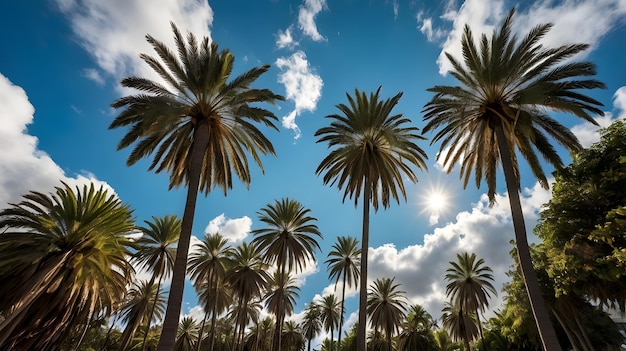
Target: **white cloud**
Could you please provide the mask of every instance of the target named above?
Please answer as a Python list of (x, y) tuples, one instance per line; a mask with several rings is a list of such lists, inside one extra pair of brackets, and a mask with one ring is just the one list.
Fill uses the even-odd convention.
[(104, 85), (105, 81), (104, 79), (98, 70), (93, 68), (85, 68), (87, 69), (83, 69), (82, 74), (84, 77), (95, 82), (100, 86)]
[(0, 150), (12, 150), (0, 153), (0, 206), (4, 207), (8, 203), (16, 203), (21, 200), (21, 196), (32, 190), (47, 193), (52, 192), (55, 186), (61, 186), (60, 181), (64, 181), (73, 188), (92, 182), (98, 187), (102, 185), (108, 190), (114, 192), (107, 183), (97, 180), (95, 176), (86, 171), (72, 178), (65, 175), (64, 171), (58, 166), (46, 152), (38, 148), (38, 138), (28, 133), (27, 126), (32, 123), (35, 109), (29, 101), (25, 91), (20, 87), (15, 85), (0, 73)]
[(291, 32), (291, 27), (287, 28), (284, 32), (280, 30), (279, 31), (277, 35), (276, 47), (280, 48), (292, 48), (299, 44), (294, 39)]
[(281, 57), (277, 59), (275, 64), (281, 71), (278, 77), (278, 81), (284, 85), (286, 90), (286, 98), (295, 103), (295, 109), (290, 113), (282, 118), (282, 126), (295, 132), (295, 139), (300, 138), (300, 131), (295, 120), (298, 115), (303, 111), (314, 111), (321, 96), (321, 91), (323, 84), (321, 77), (314, 72), (306, 58), (306, 54), (302, 51), (297, 51), (289, 57)]
[[(516, 13), (514, 31), (520, 37), (524, 35), (533, 27), (539, 24), (550, 23), (555, 24), (553, 28), (544, 39), (544, 43), (550, 46), (557, 46), (569, 43), (588, 43), (594, 47), (599, 43), (600, 39), (614, 27), (622, 23), (626, 14), (626, 3), (622, 0), (605, 0), (563, 1), (556, 3), (551, 0), (536, 1), (527, 11)], [(508, 11), (503, 0), (466, 0), (456, 12), (454, 8), (454, 2), (449, 2), (442, 18), (452, 22), (452, 29), (449, 33), (442, 47), (442, 51), (437, 61), (440, 73), (445, 75), (452, 67), (443, 53), (447, 52), (458, 58), (462, 58), (460, 42), (465, 24), (470, 25), (476, 41), (484, 33), (490, 35), (494, 29), (499, 27), (502, 20)]]
[(210, 221), (205, 230), (205, 234), (211, 234), (220, 233), (225, 238), (232, 242), (239, 242), (246, 238), (251, 229), (252, 221), (247, 215), (240, 218), (233, 219), (227, 218), (224, 214), (220, 214), (219, 216)]
[(315, 41), (322, 41), (326, 40), (318, 31), (317, 26), (315, 22), (315, 18), (320, 11), (327, 9), (326, 0), (305, 0), (304, 4), (300, 6), (299, 11), (298, 20), (299, 28), (302, 30), (303, 34), (309, 37)]
[(433, 23), (432, 18), (426, 18), (422, 20), (420, 19), (421, 13), (418, 16), (418, 23), (421, 20), (422, 24), (420, 28), (419, 27), (420, 32), (424, 34), (429, 42), (435, 42), (439, 40), (443, 37), (445, 33), (442, 29), (433, 29)]
[(93, 56), (100, 69), (118, 79), (130, 75), (137, 75), (154, 79), (161, 79), (138, 57), (142, 53), (155, 55), (153, 50), (144, 38), (148, 34), (174, 48), (173, 34), (169, 24), (172, 20), (183, 34), (190, 30), (199, 39), (210, 34), (209, 28), (212, 24), (213, 16), (212, 10), (206, 1), (188, 0), (113, 0), (109, 1), (91, 0), (55, 0), (60, 9), (69, 19), (73, 32), (79, 39), (80, 44)]

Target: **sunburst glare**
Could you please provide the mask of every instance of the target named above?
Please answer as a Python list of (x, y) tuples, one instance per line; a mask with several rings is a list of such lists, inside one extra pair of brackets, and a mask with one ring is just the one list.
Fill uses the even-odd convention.
[(450, 196), (448, 191), (444, 187), (440, 186), (430, 186), (426, 192), (421, 196), (421, 204), (423, 208), (420, 214), (427, 213), (429, 216), (429, 225), (434, 225), (438, 223), (441, 215), (446, 212), (450, 204), (449, 201)]

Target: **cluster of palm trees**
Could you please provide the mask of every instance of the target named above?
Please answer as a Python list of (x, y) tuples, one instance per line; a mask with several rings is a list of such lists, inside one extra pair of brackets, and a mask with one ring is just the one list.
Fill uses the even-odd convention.
[[(484, 34), (477, 45), (469, 26), (462, 37), (463, 62), (447, 54), (453, 68), (450, 73), (460, 82), (460, 86), (436, 86), (428, 90), (435, 94), (423, 109), (425, 125), (421, 134), (411, 120), (393, 111), (403, 93), (381, 100), (379, 89), (369, 95), (356, 89), (353, 97), (347, 93), (348, 104), (337, 104), (340, 113), (327, 116), (332, 122), (314, 134), (332, 150), (316, 169), (326, 183), (344, 190), (343, 199), (363, 200), (363, 221), (359, 268), (359, 320), (356, 341), (358, 351), (366, 350), (367, 304), (380, 295), (368, 293), (369, 208), (378, 209), (406, 197), (404, 180), (418, 181), (412, 166), (426, 170), (426, 154), (416, 143), (424, 139), (423, 132), (436, 131), (432, 142), (441, 141), (441, 156), (448, 173), (460, 163), (460, 173), (466, 185), (473, 173), (477, 187), (486, 180), (490, 200), (495, 202), (497, 169), (502, 166), (511, 207), (519, 262), (542, 342), (547, 350), (560, 350), (530, 257), (519, 194), (520, 182), (518, 155), (522, 155), (542, 185), (548, 186), (537, 152), (550, 164), (562, 168), (562, 161), (549, 140), (549, 136), (572, 152), (582, 149), (572, 132), (547, 114), (548, 109), (568, 113), (595, 123), (592, 114), (601, 114), (601, 103), (578, 91), (605, 87), (601, 82), (587, 78), (596, 74), (593, 63), (566, 61), (586, 49), (588, 45), (574, 44), (551, 48), (540, 45), (551, 24), (537, 26), (519, 41), (512, 33), (513, 9), (491, 38)], [(296, 201), (285, 199), (269, 205), (258, 214), (268, 227), (255, 232), (255, 240), (232, 249), (227, 255), (232, 263), (221, 268), (189, 254), (197, 195), (201, 191), (207, 195), (217, 187), (226, 195), (233, 184), (233, 173), (245, 184), (250, 184), (249, 156), (263, 170), (260, 156), (276, 152), (261, 128), (275, 129), (276, 115), (259, 104), (283, 101), (283, 97), (269, 90), (250, 87), (270, 66), (256, 67), (230, 80), (235, 57), (206, 38), (199, 41), (190, 33), (185, 38), (172, 23), (177, 54), (148, 34), (147, 38), (158, 57), (140, 56), (163, 79), (162, 83), (139, 77), (124, 78), (122, 85), (140, 92), (118, 99), (111, 105), (121, 111), (109, 128), (128, 128), (118, 146), (119, 150), (134, 145), (126, 164), (131, 165), (145, 157), (153, 156), (149, 169), (170, 174), (170, 188), (186, 186), (187, 196), (175, 253), (161, 247), (163, 266), (147, 258), (142, 265), (154, 272), (153, 278), (134, 287), (136, 294), (158, 292), (144, 305), (148, 330), (151, 320), (163, 315), (158, 288), (170, 268), (172, 277), (158, 350), (171, 351), (176, 343), (186, 274), (190, 260), (196, 289), (205, 299), (205, 311), (214, 316), (228, 304), (227, 296), (220, 297), (214, 286), (227, 283), (236, 301), (233, 343), (241, 349), (251, 308), (260, 300), (257, 291), (272, 291), (269, 308), (275, 313), (278, 330), (282, 328), (296, 289), (288, 272), (299, 272), (318, 246), (314, 238), (320, 235), (312, 217)], [(132, 267), (125, 257), (133, 256), (133, 244), (126, 234), (134, 229), (130, 210), (111, 194), (91, 188), (76, 192), (64, 185), (51, 198), (42, 193), (29, 193), (23, 202), (0, 213), (0, 285), (3, 297), (0, 303), (0, 348), (23, 349), (54, 349), (72, 327), (111, 313), (124, 299), (126, 287), (131, 284)], [(337, 272), (331, 275), (345, 286), (357, 281), (357, 274)], [(281, 331), (274, 333), (273, 349), (281, 349), (288, 338)], [(285, 222), (281, 211), (299, 217), (300, 223)], [(479, 310), (457, 304), (466, 317)], [(261, 269), (268, 264), (275, 268), (272, 275)], [(393, 328), (380, 325), (384, 333), (394, 332)], [(214, 322), (209, 339), (214, 340), (216, 329)], [(186, 319), (188, 334), (194, 325)], [(210, 258), (213, 251), (198, 251)], [(87, 260), (87, 252), (98, 252)], [(123, 317), (130, 323), (130, 312)], [(301, 226), (301, 232), (289, 230)]]

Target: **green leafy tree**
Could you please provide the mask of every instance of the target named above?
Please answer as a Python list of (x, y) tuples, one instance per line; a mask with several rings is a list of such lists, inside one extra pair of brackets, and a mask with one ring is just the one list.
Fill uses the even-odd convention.
[(335, 290), (340, 279), (342, 280), (341, 305), (341, 316), (338, 331), (338, 344), (341, 344), (341, 340), (344, 320), (345, 316), (345, 292), (347, 286), (351, 287), (358, 283), (359, 277), (360, 255), (361, 251), (358, 247), (358, 239), (351, 237), (338, 236), (336, 243), (332, 246), (332, 250), (328, 253), (328, 258), (325, 262), (328, 266), (330, 280), (335, 279)]
[[(252, 231), (254, 238), (252, 242), (260, 248), (269, 264), (277, 264), (279, 277), (285, 276), (288, 270), (302, 271), (306, 263), (314, 259), (314, 251), (319, 248), (316, 238), (323, 238), (316, 224), (317, 219), (310, 215), (310, 209), (306, 208), (298, 201), (284, 197), (281, 201), (275, 200), (274, 204), (268, 204), (259, 211), (259, 220), (264, 223), (267, 227)], [(281, 350), (282, 327), (287, 306), (281, 305), (283, 299), (276, 299), (278, 304), (273, 311), (277, 312), (276, 316), (277, 330), (275, 342), (276, 349)]]
[(273, 103), (284, 98), (266, 89), (254, 89), (250, 86), (269, 69), (269, 65), (253, 68), (230, 80), (234, 64), (234, 55), (227, 50), (220, 51), (217, 44), (206, 37), (199, 43), (191, 32), (185, 40), (177, 28), (172, 24), (178, 57), (166, 45), (147, 34), (147, 40), (157, 53), (158, 59), (142, 53), (141, 57), (162, 79), (166, 85), (145, 78), (129, 77), (121, 81), (122, 86), (141, 91), (136, 94), (123, 97), (113, 102), (112, 107), (122, 110), (109, 127), (129, 129), (118, 145), (119, 150), (135, 144), (126, 163), (131, 166), (141, 159), (155, 153), (149, 169), (157, 172), (166, 171), (170, 173), (170, 188), (186, 185), (187, 194), (166, 314), (163, 327), (163, 335), (159, 344), (159, 351), (171, 351), (176, 336), (183, 295), (188, 253), (198, 191), (208, 194), (215, 187), (219, 187), (225, 195), (228, 189), (232, 188), (233, 172), (246, 185), (250, 183), (250, 172), (247, 156), (251, 156), (262, 170), (260, 154), (275, 154), (273, 146), (256, 125), (277, 129), (273, 123), (277, 119), (274, 113), (254, 105), (265, 102)]
[(582, 148), (575, 135), (567, 128), (545, 113), (550, 110), (573, 114), (595, 124), (592, 114), (602, 114), (601, 103), (579, 92), (584, 89), (605, 88), (604, 84), (588, 77), (595, 74), (595, 66), (588, 62), (564, 62), (588, 48), (587, 44), (572, 44), (554, 48), (542, 46), (541, 40), (551, 28), (552, 24), (542, 24), (532, 29), (520, 41), (512, 32), (514, 10), (513, 9), (490, 38), (484, 33), (478, 45), (470, 28), (466, 25), (461, 42), (464, 61), (459, 61), (450, 54), (445, 54), (453, 67), (450, 73), (461, 83), (457, 86), (437, 86), (427, 89), (435, 95), (424, 107), (425, 132), (438, 129), (431, 142), (440, 141), (444, 167), (450, 172), (459, 162), (461, 178), (466, 186), (473, 171), (477, 187), (486, 180), (490, 202), (495, 203), (497, 168), (502, 166), (510, 204), (519, 259), (531, 304), (544, 348), (551, 351), (561, 350), (532, 265), (519, 193), (520, 185), (518, 153), (525, 159), (541, 185), (547, 189), (548, 182), (536, 152), (557, 169), (563, 166), (561, 159), (550, 142), (549, 136), (570, 151), (577, 151)]
[[(203, 332), (207, 314), (211, 313), (211, 330), (209, 338), (209, 351), (213, 351), (215, 339), (215, 325), (217, 316), (225, 310), (231, 301), (229, 294), (228, 288), (225, 283), (225, 278), (230, 257), (232, 254), (232, 247), (228, 245), (228, 240), (218, 233), (205, 235), (202, 241), (197, 245), (195, 250), (190, 254), (188, 269), (195, 288), (199, 295), (200, 301), (204, 304), (205, 314), (199, 330), (198, 339), (202, 340)], [(198, 348), (201, 344), (202, 343), (198, 343)]]
[(400, 284), (394, 284), (395, 278), (383, 278), (381, 279), (376, 279), (368, 292), (368, 301), (367, 312), (370, 317), (371, 324), (376, 331), (381, 330), (385, 333), (387, 345), (387, 350), (392, 350), (393, 334), (398, 332), (400, 325), (405, 317), (407, 299), (404, 291), (399, 290)]
[(459, 350), (462, 348), (461, 344), (453, 342), (450, 338), (448, 332), (444, 329), (440, 329), (434, 332), (435, 348), (434, 346), (433, 350), (438, 351), (452, 351)]
[(539, 249), (545, 253), (548, 263), (546, 268), (556, 290), (556, 296), (567, 295), (586, 297), (603, 305), (619, 307), (622, 312), (626, 311), (626, 164), (619, 159), (626, 154), (626, 122), (619, 120), (601, 132), (601, 140), (589, 148), (575, 154), (572, 164), (556, 173), (551, 199), (542, 210), (535, 232), (543, 241)]
[(340, 104), (336, 106), (342, 113), (325, 116), (332, 120), (330, 126), (321, 128), (314, 135), (319, 138), (317, 142), (326, 142), (332, 151), (321, 162), (316, 170), (316, 174), (324, 174), (323, 179), (324, 184), (337, 185), (340, 189), (345, 188), (343, 200), (347, 197), (354, 198), (356, 207), (359, 198), (363, 193), (363, 226), (361, 244), (359, 313), (359, 327), (357, 338), (358, 350), (366, 350), (367, 302), (367, 265), (369, 238), (369, 221), (370, 205), (377, 211), (380, 203), (385, 208), (389, 207), (392, 197), (398, 204), (400, 196), (406, 199), (404, 178), (416, 183), (418, 179), (410, 165), (426, 170), (425, 160), (428, 156), (415, 142), (425, 139), (418, 133), (418, 128), (410, 125), (411, 120), (399, 114), (392, 114), (392, 110), (400, 100), (402, 92), (384, 101), (379, 99), (380, 88), (369, 96), (355, 88), (354, 98), (347, 93), (348, 105)]
[(132, 243), (128, 235), (134, 228), (132, 212), (119, 198), (102, 187), (98, 189), (92, 184), (74, 189), (64, 183), (54, 193), (48, 194), (33, 191), (25, 195), (20, 203), (14, 204), (0, 212), (0, 315), (4, 318), (0, 323), (0, 350), (58, 350), (63, 341), (80, 325), (85, 326), (95, 318), (106, 318), (123, 299), (134, 270), (126, 258), (131, 256)]
[[(149, 285), (153, 285), (157, 276), (156, 292), (157, 290), (160, 294), (162, 279), (169, 277), (173, 269), (176, 250), (174, 246), (179, 240), (181, 225), (181, 220), (174, 215), (167, 215), (162, 218), (152, 217), (152, 221), (145, 221), (146, 226), (137, 228), (142, 232), (142, 236), (137, 241), (138, 249), (134, 256), (135, 261), (139, 264), (139, 269), (145, 269), (152, 273), (150, 280)], [(154, 299), (147, 321), (146, 330), (149, 330), (155, 311), (158, 299)], [(141, 349), (145, 350), (148, 333), (145, 333)]]

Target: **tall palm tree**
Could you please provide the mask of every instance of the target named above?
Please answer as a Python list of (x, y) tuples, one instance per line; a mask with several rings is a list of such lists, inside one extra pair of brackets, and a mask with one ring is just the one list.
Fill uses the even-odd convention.
[(417, 177), (409, 165), (413, 165), (426, 170), (425, 160), (428, 156), (415, 142), (424, 139), (418, 132), (418, 128), (410, 125), (411, 120), (399, 114), (392, 114), (392, 110), (401, 98), (402, 92), (384, 101), (379, 100), (380, 87), (368, 96), (355, 88), (355, 98), (346, 93), (349, 105), (342, 104), (336, 105), (342, 114), (334, 114), (325, 117), (332, 120), (330, 126), (321, 128), (314, 135), (319, 138), (317, 142), (327, 142), (332, 151), (321, 162), (316, 170), (316, 174), (324, 173), (323, 180), (324, 184), (336, 184), (340, 189), (345, 187), (343, 199), (354, 197), (355, 207), (358, 203), (358, 199), (363, 191), (363, 226), (361, 244), (359, 315), (359, 321), (357, 333), (357, 350), (366, 350), (367, 263), (369, 239), (369, 221), (370, 203), (377, 211), (380, 203), (386, 208), (390, 205), (391, 197), (399, 203), (400, 194), (406, 200), (404, 181), (405, 177), (413, 182), (417, 182)]
[(4, 316), (0, 324), (0, 350), (57, 350), (66, 337), (78, 326), (87, 324), (95, 316), (108, 317), (123, 299), (128, 285), (132, 277), (133, 269), (127, 258), (131, 256), (132, 243), (128, 235), (134, 228), (132, 212), (119, 198), (102, 187), (96, 189), (93, 184), (74, 189), (64, 183), (53, 194), (34, 192), (25, 195), (20, 203), (14, 204), (0, 212), (0, 282), (0, 315)]
[(195, 250), (190, 255), (188, 268), (196, 290), (201, 296), (201, 301), (205, 302), (205, 316), (200, 326), (198, 338), (201, 342), (207, 313), (211, 313), (211, 330), (209, 351), (213, 350), (215, 335), (215, 323), (218, 314), (222, 313), (229, 303), (229, 299), (226, 293), (227, 288), (224, 284), (229, 258), (232, 253), (232, 247), (228, 245), (228, 240), (218, 233), (205, 235), (202, 241), (197, 245)]
[(305, 339), (300, 325), (293, 321), (289, 320), (285, 322), (283, 334), (284, 343), (281, 350), (290, 351), (300, 351), (304, 349), (305, 343)]
[(563, 168), (562, 160), (549, 141), (549, 136), (570, 151), (581, 150), (581, 145), (571, 131), (547, 114), (549, 110), (573, 114), (595, 124), (592, 114), (603, 114), (599, 107), (603, 104), (577, 91), (583, 89), (605, 88), (604, 83), (586, 77), (595, 75), (595, 66), (588, 62), (572, 62), (567, 60), (589, 48), (584, 44), (573, 44), (552, 48), (542, 46), (541, 40), (551, 28), (551, 24), (536, 25), (521, 41), (511, 33), (514, 11), (513, 9), (490, 39), (484, 33), (478, 48), (471, 30), (467, 24), (462, 39), (463, 62), (446, 54), (453, 67), (451, 74), (460, 82), (460, 86), (436, 86), (427, 90), (435, 94), (425, 106), (424, 120), (428, 122), (422, 132), (439, 129), (431, 142), (440, 141), (444, 166), (450, 173), (458, 161), (461, 165), (460, 172), (466, 186), (473, 171), (477, 187), (484, 179), (487, 183), (490, 202), (495, 203), (497, 167), (502, 165), (511, 209), (519, 260), (529, 298), (544, 348), (548, 350), (561, 350), (546, 307), (531, 260), (519, 194), (520, 188), (518, 153), (527, 161), (533, 173), (543, 187), (549, 186), (536, 151), (555, 168)]
[(197, 322), (191, 317), (184, 317), (180, 322), (178, 327), (177, 334), (174, 346), (174, 351), (191, 351), (195, 349), (195, 345), (199, 342), (198, 335), (199, 337), (199, 326)]
[[(131, 288), (127, 296), (127, 301), (121, 311), (123, 320), (126, 325), (121, 337), (119, 350), (122, 351), (128, 350), (133, 342), (136, 333), (140, 326), (146, 325), (145, 334), (148, 334), (150, 320), (156, 315), (157, 319), (162, 316), (165, 310), (165, 300), (164, 295), (152, 280), (146, 281), (135, 282)], [(144, 337), (144, 344), (146, 338)]]
[[(260, 221), (264, 223), (267, 227), (251, 231), (255, 237), (252, 242), (260, 248), (269, 264), (277, 264), (278, 274), (282, 276), (289, 270), (295, 269), (296, 273), (302, 270), (307, 262), (313, 260), (315, 250), (320, 248), (315, 237), (323, 238), (316, 224), (317, 219), (310, 215), (310, 209), (306, 208), (298, 201), (284, 197), (281, 201), (275, 200), (274, 204), (268, 204), (258, 212)], [(284, 310), (286, 306), (277, 306), (275, 348), (281, 350), (282, 326), (285, 315)]]
[(335, 290), (340, 279), (342, 279), (341, 310), (341, 316), (338, 331), (338, 344), (341, 344), (341, 340), (345, 309), (345, 294), (346, 286), (352, 287), (358, 283), (359, 275), (360, 255), (361, 251), (358, 247), (358, 242), (357, 238), (341, 236), (337, 238), (337, 242), (332, 246), (332, 250), (328, 253), (328, 258), (325, 262), (328, 266), (330, 280), (335, 279)]
[[(174, 215), (167, 215), (162, 218), (152, 217), (152, 222), (145, 221), (147, 226), (138, 228), (142, 233), (142, 237), (137, 240), (138, 249), (134, 256), (135, 261), (139, 264), (139, 269), (145, 269), (153, 274), (148, 285), (153, 285), (156, 277), (158, 277), (158, 281), (156, 287), (156, 291), (160, 293), (161, 287), (162, 279), (169, 277), (173, 269), (176, 250), (173, 246), (178, 242), (181, 226), (181, 220)], [(156, 307), (157, 299), (154, 299), (154, 303), (148, 317), (146, 329), (148, 332)], [(145, 332), (141, 350), (145, 350), (148, 333)]]
[(217, 44), (206, 37), (199, 43), (193, 34), (189, 33), (186, 40), (172, 23), (178, 58), (163, 43), (147, 34), (147, 40), (157, 53), (158, 59), (142, 53), (141, 57), (162, 79), (166, 85), (140, 77), (125, 78), (121, 83), (124, 87), (138, 89), (140, 93), (123, 97), (113, 102), (112, 107), (123, 110), (111, 124), (110, 128), (129, 127), (128, 131), (118, 145), (118, 150), (136, 144), (126, 162), (131, 166), (141, 159), (155, 153), (149, 169), (157, 172), (166, 171), (170, 173), (170, 188), (186, 185), (187, 194), (166, 314), (158, 351), (171, 351), (175, 339), (181, 307), (187, 262), (187, 258), (198, 192), (202, 191), (207, 195), (215, 187), (219, 187), (225, 195), (232, 187), (233, 173), (246, 185), (251, 181), (247, 156), (251, 156), (262, 170), (260, 154), (275, 154), (272, 144), (255, 124), (277, 129), (273, 122), (278, 119), (273, 113), (256, 105), (263, 102), (273, 103), (284, 98), (267, 89), (254, 89), (250, 87), (259, 77), (269, 69), (269, 65), (254, 68), (229, 81), (234, 66), (234, 55), (227, 50), (219, 51)]
[[(296, 301), (299, 296), (298, 292), (300, 289), (296, 284), (296, 279), (294, 278), (287, 272), (280, 273), (279, 271), (275, 271), (268, 283), (268, 290), (265, 296), (265, 306), (269, 312), (275, 315), (278, 322), (278, 316), (292, 315)], [(282, 332), (282, 326), (274, 328), (278, 332)]]
[(233, 250), (231, 256), (231, 264), (225, 278), (226, 282), (230, 285), (237, 301), (235, 320), (234, 343), (233, 347), (240, 351), (243, 348), (242, 341), (246, 325), (248, 324), (248, 308), (255, 297), (260, 297), (263, 292), (266, 288), (270, 277), (266, 271), (267, 267), (263, 260), (261, 251), (255, 244), (243, 242)]
[(306, 307), (302, 323), (303, 334), (307, 340), (307, 350), (311, 351), (311, 343), (314, 338), (322, 331), (321, 312), (319, 306), (314, 302), (312, 302)]
[(334, 343), (334, 331), (336, 326), (338, 326), (340, 318), (340, 303), (334, 294), (324, 296), (318, 305), (320, 313), (320, 319), (324, 328), (330, 335), (330, 339), (331, 351), (333, 347)]
[(271, 317), (267, 317), (262, 320), (255, 322), (255, 327), (250, 330), (246, 338), (246, 344), (248, 350), (257, 351), (271, 351), (271, 345), (272, 341), (271, 336), (273, 335), (275, 327), (273, 319)]
[(462, 311), (460, 304), (448, 302), (447, 300), (444, 304), (442, 319), (443, 323), (443, 327), (456, 342), (460, 340), (464, 342), (466, 351), (470, 351), (470, 342), (476, 338), (479, 335), (478, 322), (474, 313)]
[(385, 334), (387, 340), (388, 350), (392, 350), (392, 339), (393, 333), (398, 332), (400, 325), (405, 317), (407, 299), (404, 291), (399, 290), (400, 284), (394, 284), (395, 278), (384, 278), (380, 279), (376, 279), (368, 292), (368, 301), (367, 312), (370, 317), (370, 321), (375, 330), (381, 329)]
[(483, 312), (488, 307), (491, 294), (498, 295), (495, 287), (491, 284), (493, 277), (491, 268), (485, 265), (483, 259), (477, 259), (476, 253), (469, 254), (466, 252), (461, 254), (457, 254), (457, 262), (453, 261), (449, 262), (452, 267), (446, 270), (445, 280), (449, 281), (446, 287), (446, 294), (454, 303), (459, 305), (461, 313), (474, 313), (478, 321), (478, 325), (481, 338), (483, 338), (482, 328), (480, 320), (480, 312)]
[(398, 350), (402, 351), (417, 350), (425, 350), (434, 348), (434, 342), (433, 329), (436, 325), (436, 323), (430, 314), (420, 305), (411, 305), (408, 311), (406, 319), (402, 324), (402, 331), (399, 337), (400, 344)]

